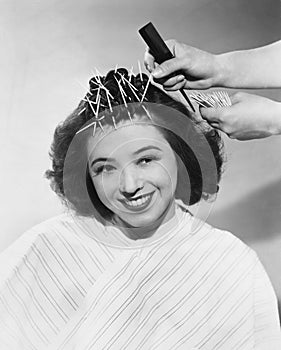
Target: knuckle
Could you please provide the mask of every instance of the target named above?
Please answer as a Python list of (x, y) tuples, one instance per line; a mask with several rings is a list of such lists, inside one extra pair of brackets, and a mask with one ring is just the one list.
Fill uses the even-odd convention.
[(222, 113), (217, 114), (215, 117), (214, 115), (214, 120), (216, 120), (222, 127), (224, 119), (223, 118)]
[(226, 121), (228, 117), (228, 113), (226, 109), (222, 108), (222, 110), (221, 108), (217, 114), (217, 119), (221, 124), (225, 124), (225, 120)]
[(209, 87), (206, 81), (202, 80), (201, 81), (197, 81), (197, 83), (196, 83), (199, 89), (205, 89)]

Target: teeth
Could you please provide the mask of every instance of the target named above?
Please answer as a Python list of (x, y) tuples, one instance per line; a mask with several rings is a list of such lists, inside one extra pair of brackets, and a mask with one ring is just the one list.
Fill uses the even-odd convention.
[(130, 206), (135, 207), (142, 205), (149, 199), (150, 195), (146, 195), (148, 196), (145, 196), (136, 200), (125, 200), (126, 204)]

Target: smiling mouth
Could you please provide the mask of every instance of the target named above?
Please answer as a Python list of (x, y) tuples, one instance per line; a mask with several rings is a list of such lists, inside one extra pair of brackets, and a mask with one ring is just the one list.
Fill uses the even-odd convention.
[(121, 201), (125, 207), (130, 208), (128, 209), (138, 210), (146, 208), (151, 201), (152, 196), (154, 192), (151, 193), (146, 195), (140, 196), (134, 199), (125, 199), (121, 200)]

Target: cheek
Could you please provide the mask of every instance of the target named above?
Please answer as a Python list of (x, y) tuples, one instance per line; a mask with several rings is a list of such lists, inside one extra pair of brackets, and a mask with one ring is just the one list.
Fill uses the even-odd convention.
[(154, 184), (158, 187), (167, 192), (174, 192), (177, 182), (177, 166), (176, 162), (172, 163), (168, 162), (169, 163), (163, 163), (156, 168), (154, 172), (150, 172), (150, 177), (153, 177), (154, 181)]
[(103, 176), (105, 177), (100, 176), (92, 178), (93, 183), (99, 198), (103, 203), (103, 204), (107, 205), (109, 204), (115, 190), (115, 184), (116, 182), (109, 177)]
[(169, 177), (172, 179), (176, 176), (177, 176), (178, 166), (177, 160), (175, 155), (172, 153), (173, 154), (168, 154), (167, 157), (163, 163), (163, 167), (166, 171)]

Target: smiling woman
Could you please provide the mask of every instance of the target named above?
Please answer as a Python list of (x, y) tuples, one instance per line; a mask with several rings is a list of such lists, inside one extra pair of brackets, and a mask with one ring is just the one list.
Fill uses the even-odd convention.
[(193, 217), (187, 207), (217, 194), (222, 164), (222, 144), (218, 133), (204, 124), (196, 123), (196, 116), (151, 83), (145, 75), (131, 76), (123, 68), (108, 73), (106, 77), (98, 76), (90, 79), (90, 90), (74, 112), (56, 128), (51, 154), (53, 169), (46, 172), (53, 188), (70, 210), (64, 214), (47, 221), (30, 230), (1, 256), (0, 312), (0, 329), (1, 349), (172, 349), (280, 349), (280, 336), (276, 298), (269, 280), (255, 253), (230, 233), (216, 229)]
[[(130, 123), (111, 133), (98, 142), (96, 147), (91, 146), (93, 142), (89, 141), (89, 147), (92, 151), (89, 158), (92, 163), (90, 173), (99, 198), (105, 206), (111, 210), (117, 222), (124, 228), (126, 226), (142, 229), (146, 238), (148, 232), (152, 232), (151, 226), (156, 227), (156, 223), (165, 222), (173, 217), (175, 208), (174, 199), (177, 180), (177, 165), (174, 153), (169, 144), (154, 126), (134, 125)], [(130, 229), (125, 232), (130, 235)]]

